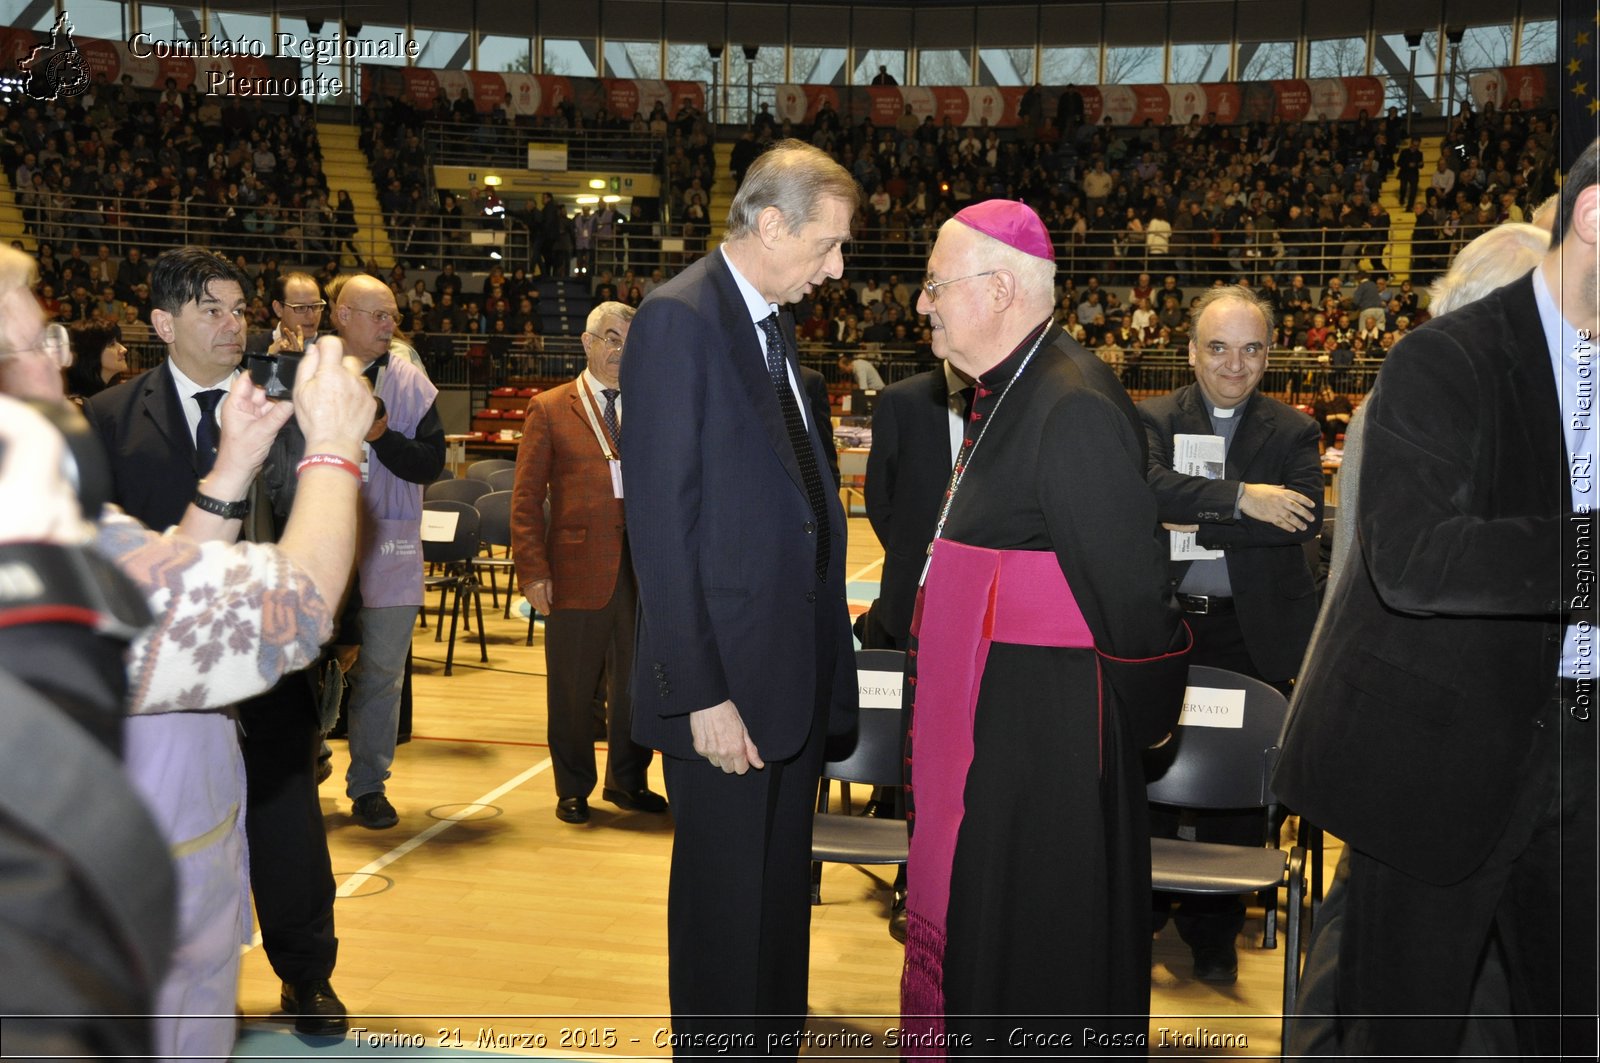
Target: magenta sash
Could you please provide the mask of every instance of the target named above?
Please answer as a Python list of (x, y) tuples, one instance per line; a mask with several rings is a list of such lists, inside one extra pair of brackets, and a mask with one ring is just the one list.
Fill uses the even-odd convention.
[(1093, 636), (1052, 551), (990, 550), (941, 539), (935, 542), (929, 570), (918, 597), (912, 630), (917, 639), (910, 679), (912, 712), (906, 789), (914, 804), (908, 871), (908, 923), (902, 989), (902, 1026), (910, 1032), (929, 1035), (911, 1043), (936, 1044), (944, 1029), (943, 963), (953, 853), (964, 813), (963, 793), (973, 754), (973, 719), (990, 643), (1093, 649)]

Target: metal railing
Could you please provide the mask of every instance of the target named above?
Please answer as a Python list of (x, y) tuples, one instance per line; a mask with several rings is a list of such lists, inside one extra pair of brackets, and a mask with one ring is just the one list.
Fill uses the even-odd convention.
[(591, 171), (619, 170), (627, 173), (660, 173), (666, 153), (666, 140), (655, 135), (624, 130), (570, 130), (543, 128), (528, 124), (494, 124), (482, 119), (474, 124), (430, 121), (423, 125), (422, 140), (432, 164), (441, 165), (526, 169), (528, 162), (527, 148), (530, 142), (566, 144), (568, 170)]
[[(204, 246), (232, 258), (241, 255), (249, 262), (314, 263), (351, 253), (360, 264), (389, 269), (397, 260), (439, 265), (447, 258), (462, 268), (488, 269), (495, 261), (525, 260), (528, 255), (527, 229), (495, 216), (444, 218), (430, 202), (425, 213), (399, 212), (387, 218), (377, 212), (355, 211), (355, 230), (339, 227), (332, 213), (319, 208), (217, 201), (197, 196), (159, 201), (151, 198), (23, 192), (16, 197), (26, 225), (40, 243), (51, 243), (58, 252), (74, 242), (89, 247), (105, 243), (118, 255), (135, 246), (148, 255), (185, 244)], [(380, 254), (380, 237), (387, 236), (391, 253)]]

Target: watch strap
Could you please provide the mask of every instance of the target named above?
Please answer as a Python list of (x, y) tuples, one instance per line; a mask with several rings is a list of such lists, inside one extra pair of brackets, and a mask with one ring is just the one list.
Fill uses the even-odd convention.
[(225, 502), (207, 495), (197, 489), (193, 501), (194, 505), (204, 511), (226, 519), (242, 519), (250, 513), (250, 501), (248, 497), (234, 502)]

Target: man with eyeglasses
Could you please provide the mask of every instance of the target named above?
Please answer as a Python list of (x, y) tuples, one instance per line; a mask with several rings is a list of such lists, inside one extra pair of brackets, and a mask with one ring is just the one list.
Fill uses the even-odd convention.
[(435, 406), (438, 390), (412, 361), (389, 355), (399, 313), (392, 289), (375, 278), (357, 274), (340, 288), (333, 321), (348, 353), (360, 360), (380, 402), (379, 414), (367, 436), (361, 495), (363, 519), (355, 582), (346, 616), (355, 615), (355, 631), (341, 631), (341, 641), (359, 643), (360, 652), (347, 677), (351, 689), (347, 717), (350, 762), (345, 782), (354, 821), (369, 830), (395, 827), (400, 817), (384, 793), (397, 742), (401, 697), (413, 629), (424, 596), (420, 529), (424, 486), (438, 477), (445, 460), (444, 430)]
[(940, 228), (917, 307), (932, 323), (934, 352), (975, 383), (947, 492), (935, 516), (912, 627), (906, 681), (910, 702), (908, 918), (901, 1023), (919, 1044), (944, 1034), (977, 1046), (1028, 1036), (1080, 1035), (1086, 1020), (1118, 1046), (1140, 1045), (1148, 1031), (1150, 935), (1147, 906), (1150, 873), (1141, 751), (1166, 736), (1178, 716), (1186, 672), (1187, 634), (1165, 588), (1138, 414), (1110, 370), (1053, 322), (1056, 268), (1050, 235), (1034, 211), (1022, 203), (993, 199), (965, 208)]
[(247, 354), (276, 354), (281, 352), (298, 353), (317, 337), (326, 305), (316, 279), (307, 273), (297, 271), (281, 275), (274, 281), (272, 305), (277, 322), (271, 331), (251, 336), (247, 344)]
[(631, 680), (637, 592), (624, 527), (620, 441), (622, 410), (619, 375), (634, 308), (615, 301), (600, 303), (589, 314), (582, 337), (587, 366), (577, 379), (540, 393), (530, 403), (519, 447), (511, 516), (513, 549), (521, 588), (535, 609), (546, 618), (547, 724), (557, 799), (556, 818), (577, 825), (590, 820), (588, 797), (597, 783), (591, 704), (601, 679), (605, 680), (609, 749), (602, 796), (627, 811), (664, 813), (667, 801), (646, 786), (653, 750), (632, 741)]
[[(1149, 480), (1169, 542), (1168, 577), (1195, 637), (1191, 663), (1226, 669), (1266, 681), (1286, 692), (1299, 670), (1316, 619), (1318, 602), (1304, 544), (1320, 533), (1323, 490), (1318, 427), (1311, 418), (1260, 391), (1274, 325), (1270, 304), (1245, 286), (1209, 289), (1196, 303), (1188, 357), (1196, 382), (1139, 404), (1149, 439)], [(1244, 923), (1245, 905), (1238, 895), (1183, 898), (1175, 915), (1179, 934), (1192, 949), (1197, 980), (1232, 985), (1238, 976), (1235, 940)], [(1191, 826), (1198, 840), (1253, 845), (1263, 843), (1260, 811), (1205, 813), (1192, 825), (1166, 809), (1152, 808), (1152, 831), (1171, 838)], [(1183, 458), (1191, 448), (1211, 448), (1200, 473)], [(1169, 898), (1157, 895), (1158, 920), (1165, 921)]]

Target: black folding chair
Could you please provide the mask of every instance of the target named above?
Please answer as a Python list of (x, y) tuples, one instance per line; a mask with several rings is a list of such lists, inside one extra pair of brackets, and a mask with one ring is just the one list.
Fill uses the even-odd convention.
[(453, 539), (446, 541), (431, 541), (425, 538), (422, 543), (423, 558), (429, 565), (438, 566), (438, 574), (425, 577), (425, 593), (437, 589), (440, 595), (435, 631), (435, 641), (441, 641), (446, 597), (452, 590), (450, 634), (444, 673), (451, 676), (458, 618), (461, 614), (463, 594), (469, 594), (477, 613), (481, 662), (488, 661), (481, 605), (473, 563), (478, 552), (480, 537), (480, 518), (475, 506), (461, 501), (440, 500), (424, 502), (424, 511), (452, 513), (457, 516)]
[[(890, 650), (863, 650), (857, 652), (857, 670), (863, 693), (857, 732), (830, 739), (826, 751), (813, 830), (812, 904), (820, 903), (821, 863), (832, 862), (872, 865), (904, 865), (908, 857), (908, 836), (905, 820), (854, 815), (849, 806), (849, 783), (880, 787), (903, 786), (904, 738), (897, 695), (892, 706), (873, 705), (883, 699), (883, 687), (899, 690), (904, 672), (905, 654)], [(830, 812), (830, 782), (842, 783), (844, 807), (841, 812)]]
[[(1187, 809), (1261, 809), (1264, 840), (1275, 820), (1277, 801), (1269, 785), (1279, 750), (1278, 740), (1288, 703), (1280, 692), (1264, 682), (1221, 669), (1193, 665), (1189, 671), (1187, 703), (1198, 705), (1218, 700), (1201, 693), (1206, 690), (1243, 691), (1243, 712), (1209, 714), (1205, 717), (1228, 726), (1179, 725), (1170, 742), (1146, 755), (1147, 795), (1150, 802)], [(1297, 845), (1285, 851), (1272, 839), (1260, 847), (1152, 838), (1152, 885), (1155, 890), (1200, 895), (1263, 893), (1265, 916), (1263, 948), (1276, 948), (1278, 891), (1287, 894), (1283, 990), (1284, 1033), (1293, 1010), (1298, 988), (1305, 889), (1305, 850)]]

